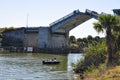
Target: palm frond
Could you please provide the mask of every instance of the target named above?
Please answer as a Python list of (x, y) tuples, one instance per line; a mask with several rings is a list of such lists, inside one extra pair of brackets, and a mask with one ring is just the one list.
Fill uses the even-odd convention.
[(104, 31), (101, 24), (99, 22), (95, 22), (94, 24), (93, 22), (94, 28), (98, 33), (99, 33)]

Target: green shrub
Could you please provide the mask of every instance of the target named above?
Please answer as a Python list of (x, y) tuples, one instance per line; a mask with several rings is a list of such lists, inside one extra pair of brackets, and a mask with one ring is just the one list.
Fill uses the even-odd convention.
[(100, 64), (105, 63), (107, 55), (106, 52), (106, 44), (104, 39), (103, 41), (99, 43), (94, 43), (96, 44), (93, 43), (88, 45), (87, 50), (86, 48), (86, 53), (84, 55), (84, 59), (82, 59), (78, 64), (77, 62), (76, 69), (78, 70), (82, 69), (86, 70), (84, 69), (90, 70), (91, 68), (91, 66), (98, 67)]
[(87, 48), (87, 50), (85, 54), (85, 56), (84, 65), (87, 66), (93, 65), (98, 66), (100, 64), (105, 62), (107, 54), (106, 53), (106, 45), (104, 40), (103, 42), (95, 44), (89, 44)]

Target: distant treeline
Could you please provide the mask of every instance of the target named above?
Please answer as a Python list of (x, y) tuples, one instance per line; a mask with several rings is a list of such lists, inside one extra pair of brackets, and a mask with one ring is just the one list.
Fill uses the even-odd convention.
[(5, 28), (0, 28), (0, 33), (1, 33), (6, 30), (14, 30), (16, 28), (12, 27), (3, 27)]

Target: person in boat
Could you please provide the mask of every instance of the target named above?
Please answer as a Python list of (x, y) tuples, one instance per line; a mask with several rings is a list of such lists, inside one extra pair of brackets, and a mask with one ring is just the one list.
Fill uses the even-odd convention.
[(53, 61), (53, 62), (58, 60), (55, 59), (57, 58), (52, 58), (51, 61)]
[(53, 59), (49, 59), (46, 61), (51, 62), (51, 61), (54, 62), (55, 61), (56, 63), (57, 59), (55, 58), (51, 58)]
[(53, 58), (53, 61), (57, 61), (56, 58)]

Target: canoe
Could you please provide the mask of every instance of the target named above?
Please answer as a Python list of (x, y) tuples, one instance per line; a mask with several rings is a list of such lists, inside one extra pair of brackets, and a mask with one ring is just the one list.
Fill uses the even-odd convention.
[(59, 61), (42, 61), (43, 64), (59, 64), (61, 62)]

